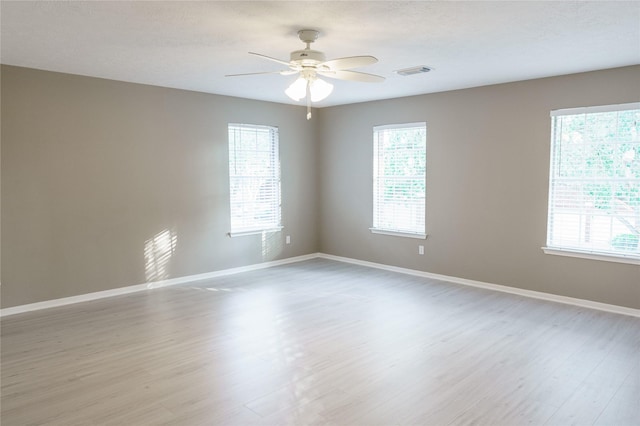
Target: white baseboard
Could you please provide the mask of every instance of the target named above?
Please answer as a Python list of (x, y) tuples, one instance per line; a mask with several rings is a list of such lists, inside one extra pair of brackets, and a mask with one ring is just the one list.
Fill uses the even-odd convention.
[(124, 287), (35, 303), (0, 309), (0, 317), (54, 307), (61, 306), (163, 287), (195, 282), (251, 271), (318, 258), (326, 259), (395, 272), (438, 280), (533, 298), (619, 314), (640, 317), (640, 310), (626, 307), (564, 296), (512, 287), (416, 270), (321, 253), (313, 253), (305, 255), (239, 267), (148, 283)]
[(566, 304), (624, 315), (640, 317), (640, 310), (632, 308), (564, 296), (501, 285), (461, 278), (437, 274), (405, 268), (398, 267), (350, 258), (319, 253), (317, 257), (390, 271), (417, 276), (445, 281), (463, 285), (503, 292), (537, 299)]
[(0, 317), (38, 310), (78, 303), (137, 292), (187, 283), (191, 283), (234, 274), (262, 269), (280, 265), (308, 260), (319, 257), (317, 253), (305, 255), (233, 268), (159, 281), (84, 294), (80, 295), (39, 302), (0, 309)]

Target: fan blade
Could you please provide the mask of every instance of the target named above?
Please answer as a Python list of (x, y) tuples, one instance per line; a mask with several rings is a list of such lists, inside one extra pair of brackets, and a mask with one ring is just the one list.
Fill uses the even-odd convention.
[(287, 75), (291, 75), (296, 73), (299, 71), (289, 70), (280, 70), (282, 71), (265, 72), (243, 73), (239, 74), (235, 74), (225, 75), (225, 77), (247, 76), (254, 75), (272, 74)]
[(257, 56), (271, 61), (276, 62), (283, 65), (289, 66), (291, 64), (288, 62), (284, 61), (271, 57), (257, 53), (252, 52), (248, 52), (249, 54)]
[(330, 60), (319, 65), (321, 66), (325, 66), (334, 71), (344, 70), (348, 69), (361, 67), (373, 64), (378, 62), (377, 58), (370, 56), (355, 56), (351, 57), (348, 57)]
[(345, 80), (364, 82), (382, 82), (386, 79), (384, 77), (377, 75), (353, 71), (344, 70), (334, 71), (320, 71), (319, 69), (318, 74), (331, 78)]

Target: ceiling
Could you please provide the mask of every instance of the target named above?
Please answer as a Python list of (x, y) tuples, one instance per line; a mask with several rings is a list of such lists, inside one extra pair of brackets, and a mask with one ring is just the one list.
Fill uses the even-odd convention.
[[(333, 94), (316, 106), (328, 106), (435, 92), (638, 64), (640, 60), (640, 2), (594, 1), (474, 2), (406, 1), (254, 1), (163, 1), (63, 1), (2, 1), (0, 5), (1, 27), (0, 61), (5, 64), (283, 103), (296, 104), (283, 93), (296, 76), (266, 75), (225, 78), (226, 74), (281, 70), (281, 65), (247, 54), (256, 52), (288, 61), (289, 51), (305, 48), (296, 35), (299, 29), (308, 28), (320, 30), (320, 38), (311, 48), (325, 52), (329, 59), (357, 55), (374, 55), (380, 62), (357, 70), (387, 77), (384, 83), (367, 83), (330, 80), (335, 86)], [(392, 71), (418, 65), (432, 66), (433, 72), (406, 77), (398, 76)]]

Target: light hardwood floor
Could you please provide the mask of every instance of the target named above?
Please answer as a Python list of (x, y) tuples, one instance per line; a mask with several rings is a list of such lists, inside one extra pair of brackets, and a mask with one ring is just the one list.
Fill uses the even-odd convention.
[(42, 424), (71, 425), (329, 424), (342, 425), (412, 424), (565, 425), (640, 425), (640, 319), (527, 298), (325, 260), (318, 259), (254, 272), (240, 274), (191, 285), (171, 287), (8, 317), (2, 320), (1, 426)]

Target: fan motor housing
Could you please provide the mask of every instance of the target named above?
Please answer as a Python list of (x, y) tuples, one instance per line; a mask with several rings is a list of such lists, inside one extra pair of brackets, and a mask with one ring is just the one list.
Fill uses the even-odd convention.
[(292, 51), (290, 55), (290, 60), (293, 62), (299, 62), (303, 66), (313, 66), (326, 61), (324, 53), (319, 51), (308, 49)]

